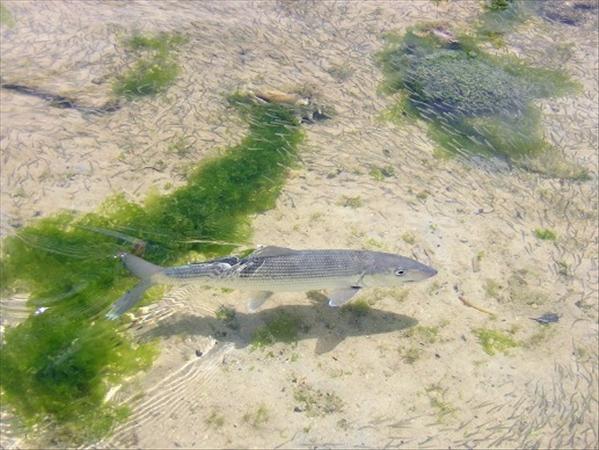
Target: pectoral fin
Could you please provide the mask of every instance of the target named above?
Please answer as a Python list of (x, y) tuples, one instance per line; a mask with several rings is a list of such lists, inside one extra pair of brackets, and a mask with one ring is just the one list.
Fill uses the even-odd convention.
[(151, 280), (142, 280), (132, 289), (123, 295), (112, 307), (106, 315), (107, 319), (112, 320), (116, 319), (139, 302), (143, 297), (143, 295), (148, 288), (152, 286)]
[(329, 306), (334, 307), (339, 307), (345, 304), (350, 301), (355, 294), (360, 290), (360, 287), (350, 287), (352, 288), (341, 289), (333, 291), (329, 294)]
[(257, 291), (253, 296), (248, 302), (247, 306), (250, 313), (255, 313), (274, 292), (268, 291)]

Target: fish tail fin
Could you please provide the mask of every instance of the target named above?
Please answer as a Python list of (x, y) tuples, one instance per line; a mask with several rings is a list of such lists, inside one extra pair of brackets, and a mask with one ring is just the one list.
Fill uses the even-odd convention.
[(105, 316), (110, 320), (115, 320), (139, 302), (142, 298), (146, 290), (154, 284), (152, 276), (162, 271), (161, 267), (146, 261), (136, 256), (122, 252), (119, 256), (127, 268), (136, 276), (142, 280), (132, 289), (115, 302), (110, 310)]

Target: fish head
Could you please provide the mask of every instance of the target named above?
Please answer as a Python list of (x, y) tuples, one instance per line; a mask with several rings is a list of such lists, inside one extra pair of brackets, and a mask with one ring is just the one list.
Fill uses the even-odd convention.
[(401, 285), (405, 283), (420, 281), (427, 279), (437, 274), (435, 269), (412, 259), (398, 255), (382, 253), (377, 253), (363, 276), (365, 286), (371, 286), (388, 287)]

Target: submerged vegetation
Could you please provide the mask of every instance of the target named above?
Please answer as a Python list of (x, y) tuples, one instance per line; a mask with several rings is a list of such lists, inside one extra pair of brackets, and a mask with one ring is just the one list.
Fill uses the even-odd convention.
[(343, 312), (347, 312), (351, 314), (355, 317), (364, 317), (370, 312), (371, 308), (370, 304), (364, 299), (359, 299), (354, 301), (353, 301), (342, 306), (341, 311)]
[(432, 407), (436, 410), (438, 423), (445, 423), (450, 418), (454, 416), (457, 411), (457, 409), (450, 404), (446, 399), (447, 388), (443, 389), (439, 383), (426, 386), (425, 391), (429, 399), (431, 407)]
[(561, 72), (528, 66), (517, 58), (492, 56), (481, 50), (472, 37), (464, 36), (457, 37), (441, 25), (427, 25), (412, 28), (402, 37), (389, 34), (387, 47), (378, 56), (385, 75), (385, 91), (391, 93), (400, 93), (402, 114), (427, 121), (429, 136), (443, 149), (454, 154), (475, 154), (500, 157), (518, 165), (553, 176), (572, 178), (583, 178), (587, 175), (583, 170), (560, 159), (561, 155), (544, 140), (540, 124), (541, 114), (533, 102), (538, 99), (576, 93), (577, 85)]
[(185, 42), (185, 38), (179, 35), (173, 35), (165, 33), (160, 33), (154, 36), (135, 35), (124, 42), (127, 48), (139, 57), (136, 62), (126, 73), (119, 77), (113, 86), (113, 90), (116, 95), (131, 99), (142, 96), (152, 95), (162, 91), (172, 84), (179, 72), (179, 67), (173, 54), (177, 47)]
[(477, 30), (479, 36), (487, 39), (494, 43), (502, 43), (502, 36), (520, 24), (536, 16), (546, 21), (573, 26), (580, 25), (596, 16), (596, 11), (598, 7), (596, 0), (554, 1), (506, 0), (487, 0), (483, 3), (484, 11), (480, 18)]
[(15, 23), (14, 19), (11, 13), (5, 5), (1, 4), (0, 5), (0, 23), (1, 25), (5, 25), (8, 27), (12, 27), (16, 24)]
[(270, 416), (268, 410), (266, 406), (262, 404), (254, 411), (248, 411), (243, 417), (243, 421), (251, 425), (255, 428), (257, 428), (263, 425), (268, 422)]
[(541, 228), (537, 228), (534, 230), (534, 234), (538, 239), (545, 240), (556, 240), (557, 236), (555, 232), (549, 229)]
[(256, 329), (252, 336), (251, 342), (252, 348), (263, 348), (272, 345), (277, 342), (290, 343), (297, 341), (298, 334), (303, 325), (299, 318), (286, 314), (282, 313), (267, 322), (268, 323)]
[(474, 333), (477, 337), (485, 353), (492, 356), (499, 352), (507, 353), (510, 348), (514, 348), (519, 346), (519, 343), (515, 341), (512, 337), (502, 332), (495, 330), (481, 328), (474, 330)]
[(383, 181), (387, 178), (393, 177), (395, 174), (395, 170), (393, 166), (388, 165), (383, 167), (372, 167), (369, 173), (372, 179), (376, 181)]
[(294, 400), (300, 404), (300, 407), (296, 407), (296, 411), (305, 411), (308, 416), (314, 417), (323, 416), (342, 411), (343, 407), (343, 402), (339, 396), (332, 392), (323, 392), (311, 386), (304, 382), (299, 382), (294, 391)]
[[(43, 425), (54, 442), (73, 444), (93, 439), (106, 433), (127, 411), (105, 399), (111, 384), (148, 366), (156, 353), (152, 345), (135, 346), (117, 327), (118, 323), (108, 321), (103, 317), (110, 305), (136, 282), (113, 255), (122, 250), (144, 252), (144, 258), (161, 265), (171, 264), (194, 252), (210, 256), (230, 253), (234, 246), (209, 242), (240, 242), (250, 237), (249, 215), (272, 208), (286, 176), (286, 169), (296, 158), (296, 148), (302, 137), (297, 120), (288, 108), (274, 104), (258, 104), (238, 94), (229, 99), (249, 123), (249, 134), (237, 145), (230, 148), (220, 157), (205, 161), (189, 174), (187, 184), (163, 196), (151, 195), (142, 206), (117, 196), (106, 201), (98, 211), (81, 216), (65, 213), (42, 219), (4, 240), (0, 265), (2, 295), (22, 290), (30, 293), (29, 306), (41, 313), (32, 315), (22, 323), (6, 330), (0, 358), (0, 378), (3, 403), (11, 407), (27, 425)], [(151, 46), (159, 44), (144, 41), (143, 45)], [(223, 321), (230, 317), (223, 313)]]

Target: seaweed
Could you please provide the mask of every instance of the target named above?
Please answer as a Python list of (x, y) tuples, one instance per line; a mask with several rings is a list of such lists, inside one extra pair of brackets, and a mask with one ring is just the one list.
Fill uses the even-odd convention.
[(256, 329), (252, 336), (251, 341), (252, 348), (263, 348), (272, 345), (277, 342), (289, 343), (293, 343), (297, 341), (298, 334), (303, 326), (301, 320), (297, 317), (288, 314), (280, 313), (266, 324)]
[(382, 167), (373, 167), (369, 173), (372, 179), (376, 181), (384, 181), (385, 178), (394, 177), (395, 173), (394, 167), (389, 165)]
[(543, 228), (538, 228), (534, 229), (534, 234), (538, 239), (545, 240), (556, 240), (557, 236), (555, 232), (549, 229)]
[(426, 387), (425, 391), (429, 399), (431, 407), (435, 408), (437, 412), (437, 423), (445, 423), (448, 419), (453, 417), (458, 410), (446, 400), (446, 395), (447, 389), (443, 389), (439, 383), (435, 383)]
[(479, 19), (476, 31), (479, 38), (488, 40), (498, 46), (503, 46), (503, 36), (517, 26), (527, 20), (530, 16), (530, 8), (522, 2), (515, 0), (488, 0), (484, 5), (484, 10)]
[(304, 382), (300, 382), (294, 390), (294, 400), (302, 405), (301, 407), (295, 407), (297, 412), (305, 411), (308, 416), (313, 417), (321, 417), (330, 414), (341, 412), (343, 409), (344, 403), (340, 397), (333, 392), (324, 392), (313, 387)]
[[(585, 178), (579, 171), (554, 163), (557, 151), (544, 140), (540, 125), (541, 115), (534, 103), (536, 99), (565, 95), (576, 92), (579, 86), (561, 72), (526, 65), (522, 60), (513, 57), (489, 55), (479, 48), (475, 39), (464, 35), (458, 39), (439, 26), (423, 25), (408, 30), (403, 37), (388, 35), (386, 48), (378, 55), (385, 77), (384, 90), (389, 93), (401, 93), (401, 110), (403, 114), (428, 122), (428, 134), (441, 148), (450, 153), (465, 155), (481, 155), (505, 159), (526, 168), (560, 177)], [(536, 164), (532, 162), (546, 159), (549, 164)]]
[(291, 110), (280, 105), (255, 103), (240, 95), (233, 95), (229, 100), (249, 123), (249, 134), (237, 145), (230, 148), (221, 156), (202, 162), (189, 176), (186, 184), (164, 196), (150, 195), (142, 205), (131, 202), (121, 195), (110, 198), (95, 212), (79, 216), (72, 213), (63, 213), (40, 220), (20, 229), (17, 234), (4, 239), (0, 264), (3, 296), (19, 290), (30, 292), (29, 307), (43, 313), (32, 315), (21, 324), (7, 328), (0, 358), (0, 384), (3, 401), (28, 425), (49, 425), (40, 429), (55, 442), (72, 445), (91, 440), (103, 435), (120, 419), (126, 415), (126, 409), (104, 400), (111, 384), (149, 366), (156, 352), (152, 344), (137, 346), (115, 324), (103, 318), (111, 304), (137, 282), (113, 256), (120, 251), (134, 249), (145, 252), (144, 258), (161, 265), (179, 262), (188, 254), (221, 255), (230, 253), (235, 246), (215, 243), (244, 241), (250, 237), (249, 216), (273, 207), (290, 164), (296, 160), (296, 149), (303, 136)]
[(342, 196), (342, 197), (338, 203), (339, 205), (355, 209), (363, 206), (363, 201), (361, 197), (359, 196), (352, 197), (348, 196)]
[(115, 81), (113, 88), (114, 93), (130, 100), (138, 97), (152, 95), (163, 91), (172, 84), (179, 73), (179, 67), (173, 54), (174, 50), (180, 45), (186, 42), (185, 38), (176, 34), (160, 33), (155, 35), (147, 35), (137, 34), (126, 40), (125, 44), (127, 48), (136, 53), (138, 58), (133, 67)]
[(1, 4), (0, 5), (0, 24), (8, 27), (11, 28), (15, 25), (15, 21), (10, 11), (5, 5)]
[(266, 406), (262, 404), (254, 411), (248, 411), (243, 417), (243, 421), (251, 425), (255, 428), (258, 428), (267, 423), (270, 417), (270, 415)]
[(371, 309), (369, 302), (364, 299), (360, 299), (349, 303), (342, 306), (341, 311), (345, 313), (351, 313), (355, 318), (367, 316)]
[(496, 46), (503, 46), (503, 38), (507, 33), (511, 32), (519, 25), (536, 17), (552, 23), (558, 23), (571, 26), (578, 26), (595, 18), (598, 6), (596, 0), (577, 0), (573, 1), (549, 0), (536, 1), (522, 0), (485, 0), (484, 9), (479, 18), (476, 29), (477, 37), (490, 42)]
[(225, 417), (217, 412), (215, 409), (210, 415), (209, 417), (205, 419), (205, 423), (210, 427), (212, 427), (216, 429), (222, 428), (224, 426), (225, 422)]
[(477, 337), (483, 349), (488, 355), (492, 356), (499, 352), (507, 353), (510, 348), (518, 347), (520, 344), (505, 333), (495, 330), (481, 328), (473, 331)]

